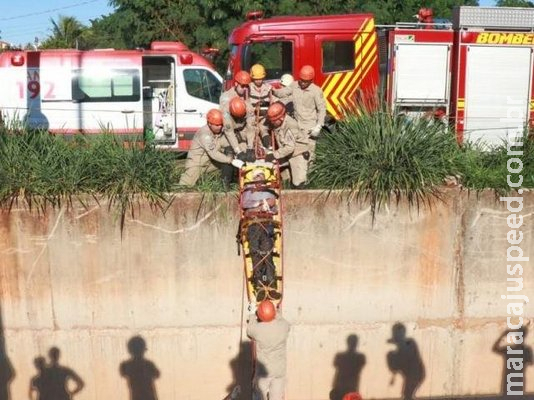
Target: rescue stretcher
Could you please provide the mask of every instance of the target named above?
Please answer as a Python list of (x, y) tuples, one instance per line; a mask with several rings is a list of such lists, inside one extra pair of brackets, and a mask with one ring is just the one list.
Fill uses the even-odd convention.
[[(271, 300), (277, 307), (280, 303), (283, 295), (282, 231), (281, 176), (278, 164), (259, 160), (252, 163), (247, 163), (239, 172), (239, 188), (240, 222), (237, 238), (243, 256), (248, 300), (259, 302), (263, 300)], [(255, 192), (260, 192), (274, 201), (271, 207), (264, 203), (264, 207), (246, 208), (246, 198)], [(263, 245), (267, 241), (269, 245), (260, 249), (253, 247), (259, 243), (258, 237), (253, 237), (254, 232), (257, 235), (263, 235)], [(265, 277), (266, 268), (271, 268), (273, 274), (272, 279), (263, 280), (258, 278)], [(264, 179), (259, 180), (254, 178), (262, 170)]]

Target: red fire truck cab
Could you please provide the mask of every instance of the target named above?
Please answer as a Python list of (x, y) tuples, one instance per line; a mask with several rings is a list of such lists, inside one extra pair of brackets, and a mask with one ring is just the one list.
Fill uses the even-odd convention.
[(190, 50), (181, 42), (154, 42), (148, 50), (123, 50), (103, 49), (86, 51), (70, 50), (16, 51), (0, 52), (0, 113), (5, 124), (24, 124), (32, 128), (46, 129), (53, 133), (66, 134), (80, 133), (91, 134), (107, 131), (124, 136), (138, 136), (148, 132), (153, 138), (157, 147), (173, 150), (187, 151), (194, 134), (205, 122), (205, 115), (210, 108), (217, 108), (222, 87), (222, 79), (208, 60)]
[(316, 71), (315, 83), (323, 88), (328, 114), (334, 118), (340, 118), (342, 109), (354, 106), (355, 102), (374, 93), (379, 82), (378, 71), (378, 50), (373, 16), (369, 14), (356, 14), (304, 17), (280, 17), (261, 19), (260, 13), (249, 13), (247, 22), (233, 30), (229, 38), (231, 53), (225, 78), (227, 88), (232, 87), (234, 74), (240, 70), (249, 70), (253, 64), (260, 63), (265, 66), (267, 74), (266, 80), (276, 85), (283, 74), (290, 73), (296, 77), (301, 67), (308, 64), (314, 66)]

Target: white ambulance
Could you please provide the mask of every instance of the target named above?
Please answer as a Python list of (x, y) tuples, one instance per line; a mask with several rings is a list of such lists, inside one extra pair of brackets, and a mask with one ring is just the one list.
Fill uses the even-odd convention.
[(145, 136), (151, 137), (159, 148), (187, 152), (196, 129), (205, 124), (205, 114), (212, 108), (217, 108), (222, 87), (222, 78), (207, 59), (189, 50), (182, 42), (153, 42), (149, 50), (124, 50), (102, 49), (84, 51), (74, 50), (10, 51), (0, 53), (0, 111), (2, 119), (7, 126), (23, 124), (30, 128), (45, 129), (53, 133), (69, 135), (77, 133), (96, 134), (105, 131), (131, 138)]

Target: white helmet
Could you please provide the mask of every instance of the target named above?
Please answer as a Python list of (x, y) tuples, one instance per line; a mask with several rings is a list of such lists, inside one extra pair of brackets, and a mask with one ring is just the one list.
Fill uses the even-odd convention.
[(282, 86), (286, 87), (290, 85), (294, 82), (294, 79), (292, 75), (290, 74), (283, 74), (281, 77), (280, 82)]

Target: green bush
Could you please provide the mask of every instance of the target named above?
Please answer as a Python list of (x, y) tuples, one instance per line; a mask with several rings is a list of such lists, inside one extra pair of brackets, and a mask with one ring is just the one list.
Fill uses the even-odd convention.
[(454, 157), (458, 147), (452, 134), (446, 132), (442, 124), (434, 123), (421, 119), (411, 121), (399, 116), (395, 117), (384, 110), (359, 115), (351, 114), (338, 124), (334, 133), (325, 136), (318, 141), (316, 159), (310, 171), (310, 182), (313, 187), (319, 188), (347, 190), (357, 198), (370, 201), (373, 215), (375, 211), (393, 198), (397, 201), (404, 196), (410, 203), (418, 206), (434, 197), (439, 197), (439, 189), (446, 177), (458, 173)]
[(171, 200), (169, 193), (178, 179), (178, 174), (174, 154), (158, 151), (150, 146), (141, 148), (133, 142), (126, 143), (109, 134), (103, 134), (95, 137), (77, 136), (70, 140), (51, 135), (46, 132), (31, 132), (11, 133), (0, 131), (0, 205), (9, 208), (17, 199), (22, 199), (30, 206), (43, 210), (48, 206), (57, 206), (64, 202), (71, 203), (73, 198), (81, 194), (90, 194), (97, 199), (108, 198), (110, 207), (116, 207), (120, 213), (122, 226), (126, 211), (133, 212), (138, 200), (142, 199), (149, 202), (151, 206), (164, 210)]

